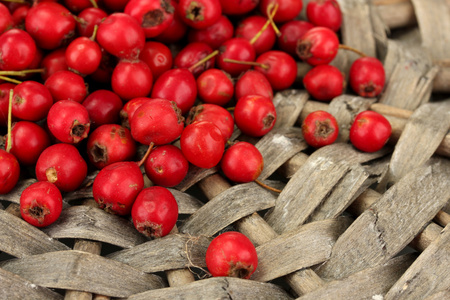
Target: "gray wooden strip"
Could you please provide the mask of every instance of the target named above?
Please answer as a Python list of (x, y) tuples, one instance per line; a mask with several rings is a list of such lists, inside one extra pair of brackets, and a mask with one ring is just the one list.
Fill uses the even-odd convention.
[(73, 238), (86, 239), (104, 242), (125, 248), (129, 248), (147, 241), (145, 237), (136, 230), (130, 221), (122, 217), (108, 213), (98, 208), (81, 205), (82, 206), (73, 206), (63, 210), (57, 221), (42, 230), (53, 238)]
[(205, 258), (206, 250), (211, 240), (210, 238), (203, 236), (193, 236), (181, 234), (171, 234), (161, 238), (153, 240), (132, 248), (119, 251), (111, 254), (106, 257), (126, 264), (146, 272), (154, 272), (177, 269), (195, 266), (198, 267), (206, 267)]
[(424, 299), (438, 292), (450, 290), (450, 225), (447, 225), (436, 240), (432, 242), (430, 246), (425, 249), (412, 265), (394, 285), (387, 294), (385, 299), (389, 300), (394, 299)]
[(410, 172), (397, 183), (384, 193), (381, 199), (361, 214), (349, 228), (339, 238), (334, 246), (331, 258), (316, 270), (319, 276), (326, 278), (342, 278), (366, 268), (384, 263), (398, 253), (422, 230), (426, 223), (430, 221), (445, 204), (450, 196), (450, 161), (443, 159), (433, 159), (428, 163)]
[(371, 268), (365, 269), (341, 280), (337, 280), (329, 282), (324, 286), (297, 299), (299, 300), (336, 299), (362, 299), (373, 300), (378, 296), (379, 299), (383, 299), (383, 297), (393, 285), (413, 262), (415, 257), (410, 254), (394, 258), (382, 265)]
[(191, 214), (198, 210), (203, 204), (202, 202), (193, 196), (187, 193), (179, 191), (179, 190), (171, 188), (167, 189), (170, 191), (175, 198), (177, 202), (178, 206), (179, 214)]
[(15, 274), (0, 268), (0, 299), (16, 300), (31, 299), (43, 299), (54, 300), (63, 299), (63, 296), (47, 288), (42, 287), (22, 278)]
[(281, 91), (275, 94), (273, 101), (276, 108), (277, 116), (277, 120), (273, 128), (290, 127), (295, 125), (302, 110), (305, 104), (309, 97), (308, 93), (304, 90), (292, 89)]
[(184, 286), (167, 288), (149, 291), (139, 294), (134, 295), (128, 298), (130, 300), (165, 299), (169, 300), (180, 299), (186, 300), (193, 299), (191, 300), (230, 299), (293, 299), (285, 291), (278, 286), (270, 283), (265, 283), (249, 280), (236, 278), (222, 277), (210, 278), (197, 281)]
[(284, 127), (282, 128), (274, 129), (259, 140), (255, 145), (260, 151), (264, 160), (264, 167), (258, 179), (261, 180), (267, 179), (271, 175), (285, 162), (297, 153), (309, 147), (302, 137), (301, 129), (297, 127)]
[(5, 210), (0, 210), (0, 250), (16, 257), (25, 257), (31, 255), (53, 251), (65, 250), (70, 249), (65, 245), (50, 237), (39, 229), (29, 224), (23, 220), (4, 211)]
[(20, 204), (20, 196), (22, 192), (25, 188), (29, 186), (33, 183), (37, 182), (37, 180), (33, 178), (28, 179), (20, 180), (19, 180), (14, 188), (7, 194), (1, 194), (0, 196), (0, 200), (4, 200), (18, 204)]
[(67, 251), (50, 252), (19, 259), (15, 259), (4, 262), (2, 267), (6, 270), (10, 271), (38, 285), (50, 288), (78, 290), (93, 293), (114, 297), (125, 297), (151, 289), (157, 289), (165, 286), (161, 278), (155, 275), (145, 273), (125, 264), (96, 255), (85, 252), (73, 250)]
[(200, 168), (191, 164), (190, 163), (188, 173), (186, 176), (182, 181), (182, 182), (175, 187), (174, 188), (183, 192), (187, 190), (195, 184), (204, 178), (209, 176), (217, 172), (218, 172), (218, 167), (213, 167), (208, 169)]
[(302, 226), (296, 230), (279, 236), (278, 237), (263, 244), (257, 248), (258, 260), (258, 265), (256, 270), (251, 279), (259, 281), (268, 281), (286, 275), (295, 271), (321, 263), (329, 258), (333, 246), (340, 234), (342, 234), (351, 223), (350, 219), (341, 216), (340, 218), (310, 223)]
[(273, 192), (268, 191), (255, 183), (251, 182), (234, 186), (221, 193), (212, 199), (193, 214), (180, 226), (179, 230), (183, 233), (188, 233), (195, 236), (202, 235), (211, 236), (227, 226), (233, 223), (241, 218), (251, 214), (257, 211), (263, 210), (274, 206), (276, 197)]

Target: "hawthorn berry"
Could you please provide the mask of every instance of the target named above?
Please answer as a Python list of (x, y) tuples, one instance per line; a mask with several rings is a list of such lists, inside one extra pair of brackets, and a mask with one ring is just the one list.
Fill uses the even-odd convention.
[(221, 5), (219, 0), (178, 0), (178, 11), (180, 15), (182, 20), (190, 27), (197, 29), (204, 29), (214, 24), (220, 17), (222, 13)]
[(262, 171), (264, 166), (264, 162), (263, 157), (259, 150), (253, 145), (247, 142), (240, 141), (229, 147), (225, 152), (221, 161), (221, 168), (226, 177), (231, 180), (238, 183), (244, 183), (253, 181), (258, 178)]
[(119, 96), (113, 92), (109, 90), (104, 89), (100, 89), (95, 91), (86, 97), (82, 104), (88, 111), (91, 125), (90, 124), (91, 129), (97, 128), (99, 126), (106, 124), (110, 124), (115, 123), (119, 121), (119, 115), (121, 110), (123, 106), (123, 103)]
[(196, 80), (197, 84), (198, 97), (205, 103), (214, 104), (221, 106), (226, 105), (232, 98), (234, 94), (234, 85), (232, 80), (230, 76), (225, 72), (219, 69), (213, 68), (214, 69), (209, 69), (203, 72)]
[(151, 100), (151, 98), (145, 97), (138, 97), (132, 99), (125, 103), (125, 104), (120, 111), (119, 116), (121, 121), (121, 125), (126, 128), (130, 129), (130, 121), (135, 111), (143, 104)]
[(392, 129), (388, 120), (382, 115), (373, 111), (363, 111), (356, 116), (350, 129), (349, 137), (352, 144), (358, 149), (365, 152), (375, 152), (381, 149), (386, 143), (391, 135)]
[(2, 3), (0, 3), (0, 34), (9, 29), (13, 27), (14, 23), (14, 21), (10, 12), (8, 8)]
[[(0, 83), (0, 126), (5, 127), (7, 126), (8, 122), (9, 98), (10, 96), (10, 90), (15, 88), (16, 84), (10, 83)], [(14, 116), (12, 116), (12, 121), (14, 121)]]
[(213, 50), (217, 49), (227, 40), (233, 37), (234, 33), (234, 26), (226, 15), (222, 15), (215, 23), (208, 27), (204, 29), (198, 29), (190, 28), (188, 34), (188, 40), (190, 43), (195, 42), (202, 42), (208, 44)]
[(385, 82), (385, 72), (383, 64), (376, 58), (372, 57), (360, 57), (353, 62), (350, 68), (349, 73), (349, 82), (352, 89), (355, 92), (360, 96), (365, 97), (375, 97), (379, 95), (383, 90)]
[(280, 34), (277, 40), (277, 44), (280, 49), (293, 56), (296, 56), (296, 52), (297, 42), (306, 32), (315, 26), (311, 23), (306, 21), (300, 20), (292, 20), (285, 23), (280, 27)]
[(171, 4), (175, 12), (173, 16), (173, 19), (169, 26), (158, 35), (154, 39), (159, 42), (167, 44), (175, 43), (181, 40), (186, 34), (188, 30), (188, 26), (182, 19), (182, 18), (178, 12), (178, 1), (174, 0), (171, 0)]
[(60, 100), (72, 100), (80, 103), (84, 100), (88, 93), (86, 84), (82, 76), (71, 71), (66, 70), (62, 70), (54, 73), (47, 78), (44, 83), (45, 87), (49, 90), (52, 95), (54, 103)]
[(173, 64), (173, 59), (172, 54), (169, 48), (164, 44), (159, 42), (153, 41), (147, 41), (142, 51), (140, 52), (139, 59), (147, 64), (149, 67), (153, 76), (154, 81), (163, 73), (168, 70), (172, 68)]
[[(262, 14), (267, 17), (269, 13), (268, 11), (269, 9), (269, 5), (275, 6), (277, 3), (278, 7), (277, 11), (272, 20), (277, 23), (284, 23), (292, 20), (299, 15), (303, 7), (303, 0), (261, 0), (259, 4), (259, 9)], [(273, 8), (270, 11), (272, 13)]]
[(255, 70), (260, 72), (265, 75), (274, 91), (283, 90), (289, 88), (294, 82), (297, 76), (297, 66), (296, 62), (293, 57), (285, 52), (277, 50), (271, 50), (263, 53), (257, 57), (256, 62), (260, 66), (255, 66)]
[(235, 107), (234, 114), (235, 123), (242, 132), (250, 136), (259, 137), (264, 135), (270, 131), (275, 124), (277, 114), (272, 100), (266, 97), (258, 95), (249, 95), (239, 99)]
[(337, 122), (333, 115), (325, 111), (318, 110), (311, 113), (303, 120), (302, 125), (302, 133), (305, 140), (307, 144), (315, 148), (319, 148), (328, 145), (332, 144), (337, 139), (339, 132), (339, 127)]
[[(250, 69), (252, 66), (246, 63), (253, 63), (256, 57), (256, 54), (253, 46), (247, 39), (235, 37), (224, 42), (219, 48), (219, 52), (216, 63), (217, 67), (221, 69), (229, 74), (233, 77), (238, 77), (241, 73), (246, 71)], [(227, 60), (234, 60), (230, 61)]]
[(18, 161), (14, 155), (0, 148), (0, 194), (6, 194), (10, 192), (16, 185), (18, 181), (20, 174), (20, 166)]
[(304, 61), (309, 64), (313, 66), (330, 63), (335, 57), (337, 55), (339, 47), (339, 40), (335, 32), (330, 29), (326, 27), (314, 27), (306, 32), (297, 42), (297, 46), (296, 51), (297, 55)]
[(245, 96), (252, 95), (260, 95), (268, 98), (273, 100), (273, 90), (271, 85), (266, 76), (262, 73), (255, 70), (251, 69), (240, 75), (238, 79), (235, 86), (235, 98), (239, 99)]
[(241, 20), (237, 25), (235, 32), (235, 37), (241, 37), (246, 39), (252, 41), (254, 37), (258, 34), (260, 34), (256, 40), (252, 44), (254, 47), (256, 55), (259, 55), (267, 51), (271, 50), (274, 45), (276, 41), (276, 35), (274, 30), (270, 25), (262, 31), (264, 25), (266, 24), (267, 20), (265, 17), (257, 15), (251, 15)]
[(45, 55), (41, 61), (40, 66), (44, 70), (41, 74), (41, 78), (45, 81), (53, 74), (59, 71), (68, 71), (68, 67), (66, 61), (65, 54), (66, 48), (62, 47), (54, 50)]
[(35, 42), (28, 32), (23, 30), (14, 28), (7, 31), (0, 35), (0, 70), (10, 71), (14, 71), (27, 69), (32, 62), (35, 57), (36, 53), (36, 46)]
[(153, 76), (149, 67), (145, 62), (138, 60), (133, 61), (127, 60), (121, 60), (114, 69), (111, 79), (112, 90), (125, 101), (138, 97), (145, 97), (149, 95), (153, 84)]
[(66, 60), (69, 70), (76, 72), (81, 75), (88, 75), (93, 73), (100, 65), (102, 57), (101, 49), (97, 42), (94, 41), (87, 37), (79, 37), (74, 40), (67, 46), (65, 54)]
[(212, 57), (205, 62), (199, 65), (192, 69), (196, 63), (200, 61), (210, 55), (214, 51), (208, 44), (201, 42), (192, 42), (183, 47), (174, 58), (174, 68), (183, 68), (188, 69), (197, 77), (204, 71), (213, 67), (216, 59)]
[(103, 9), (90, 7), (84, 9), (78, 14), (77, 19), (77, 31), (80, 36), (91, 37), (94, 31), (95, 26), (100, 24), (102, 20), (108, 16), (108, 15)]
[(331, 65), (319, 65), (314, 67), (306, 73), (303, 79), (303, 83), (305, 88), (311, 96), (317, 100), (324, 101), (330, 101), (334, 98), (342, 94), (344, 90), (345, 85), (345, 81), (344, 76), (338, 68)]
[(12, 114), (18, 119), (30, 121), (38, 121), (43, 119), (47, 116), (49, 111), (53, 104), (53, 99), (49, 90), (42, 84), (36, 81), (27, 80), (14, 87), (14, 91), (12, 107)]

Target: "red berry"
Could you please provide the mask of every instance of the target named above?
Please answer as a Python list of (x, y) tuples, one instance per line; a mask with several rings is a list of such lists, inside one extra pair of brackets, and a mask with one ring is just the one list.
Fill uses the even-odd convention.
[(130, 129), (130, 121), (135, 111), (143, 104), (151, 100), (151, 98), (145, 97), (138, 97), (132, 99), (125, 103), (119, 114), (120, 114), (121, 124), (126, 128)]
[[(268, 7), (269, 5), (273, 5), (278, 4), (278, 8), (276, 13), (273, 18), (274, 22), (279, 23), (283, 23), (292, 20), (299, 15), (303, 7), (303, 0), (261, 0), (259, 5), (260, 11), (263, 15), (267, 17)], [(271, 11), (272, 13), (273, 9), (272, 7)]]
[(275, 124), (276, 120), (276, 111), (272, 100), (266, 97), (257, 95), (249, 95), (239, 99), (235, 107), (234, 116), (237, 127), (245, 134), (256, 137), (263, 136), (271, 130)]
[(198, 29), (190, 28), (188, 35), (188, 39), (190, 43), (195, 42), (202, 42), (207, 44), (213, 49), (217, 49), (227, 40), (233, 37), (234, 33), (234, 29), (233, 25), (229, 19), (223, 14), (215, 23), (208, 27), (204, 29)]
[(352, 89), (359, 95), (363, 97), (375, 97), (379, 95), (383, 90), (385, 82), (385, 71), (382, 63), (377, 59), (373, 57), (360, 57), (352, 63), (349, 73), (349, 82)]
[(297, 42), (306, 32), (315, 26), (309, 22), (300, 20), (292, 20), (280, 26), (281, 35), (278, 37), (277, 44), (280, 50), (284, 51), (293, 56), (296, 56), (296, 52)]
[(0, 70), (10, 71), (21, 70), (27, 69), (32, 62), (35, 57), (36, 53), (36, 46), (35, 42), (28, 32), (18, 29), (12, 29), (7, 31), (0, 35)]
[(389, 121), (382, 115), (373, 111), (363, 111), (357, 115), (352, 124), (349, 137), (352, 144), (358, 149), (365, 152), (375, 152), (381, 149), (385, 145), (389, 138), (392, 130)]
[(319, 110), (311, 113), (306, 117), (302, 123), (302, 133), (305, 140), (309, 145), (315, 148), (319, 148), (333, 143), (337, 139), (339, 132), (339, 127), (336, 120), (333, 115), (327, 112)]
[(41, 76), (44, 81), (48, 79), (51, 75), (59, 71), (67, 71), (68, 69), (65, 56), (65, 48), (60, 48), (50, 52), (46, 55), (43, 58), (39, 66), (45, 70), (41, 74)]
[(159, 42), (151, 41), (146, 41), (144, 48), (139, 55), (139, 59), (146, 63), (149, 67), (153, 76), (154, 81), (163, 73), (168, 70), (172, 68), (173, 63), (173, 59), (172, 54), (169, 48), (164, 44)]
[[(236, 27), (235, 36), (244, 38), (250, 41), (259, 33), (267, 21), (265, 17), (257, 15), (251, 15), (241, 20)], [(253, 44), (255, 51), (256, 55), (259, 55), (267, 51), (271, 50), (274, 45), (276, 41), (276, 35), (274, 30), (272, 26), (268, 26), (260, 35), (257, 39)]]
[(95, 91), (86, 97), (82, 104), (87, 110), (89, 114), (91, 125), (91, 129), (96, 128), (101, 125), (106, 124), (110, 124), (115, 123), (119, 121), (119, 115), (121, 110), (123, 106), (123, 103), (119, 96), (109, 90), (100, 89)]
[(20, 166), (18, 161), (14, 155), (0, 148), (0, 194), (6, 194), (10, 192), (16, 185), (18, 181), (20, 174)]
[(257, 267), (258, 263), (257, 253), (255, 248), (251, 241), (243, 234), (238, 232), (229, 231), (222, 234), (213, 239), (207, 249), (205, 258), (207, 267), (209, 271), (214, 277), (219, 276), (237, 277), (239, 278), (248, 279), (253, 274)]
[(171, 4), (174, 8), (175, 13), (172, 21), (168, 27), (157, 36), (155, 38), (156, 41), (167, 44), (175, 43), (181, 40), (185, 35), (188, 29), (187, 24), (182, 20), (180, 15), (177, 10), (178, 4), (176, 0), (171, 0)]
[(272, 50), (263, 53), (256, 59), (256, 63), (262, 64), (260, 66), (256, 66), (255, 70), (260, 72), (264, 74), (270, 83), (273, 89), (277, 91), (286, 89), (290, 87), (294, 82), (297, 76), (297, 65), (295, 60), (288, 54), (282, 51), (276, 50)]
[(341, 25), (342, 19), (341, 11), (338, 2), (335, 0), (313, 0), (308, 2), (306, 9), (306, 15), (309, 21), (316, 26), (321, 26), (329, 28), (334, 31), (338, 31)]
[(268, 98), (273, 100), (273, 90), (271, 85), (266, 76), (262, 73), (256, 70), (250, 69), (241, 75), (237, 81), (235, 87), (235, 98), (238, 99), (248, 95), (260, 95)]
[(226, 105), (231, 99), (234, 93), (234, 87), (233, 82), (229, 75), (225, 72), (219, 69), (209, 69), (203, 72), (197, 79), (197, 87), (198, 95), (201, 100), (206, 103), (214, 104), (222, 106)]
[(344, 80), (344, 76), (339, 69), (331, 65), (318, 65), (313, 68), (304, 75), (303, 82), (305, 88), (311, 96), (317, 100), (326, 101), (330, 101), (334, 98), (342, 94), (344, 90), (345, 84)]
[(262, 171), (264, 166), (264, 162), (263, 157), (259, 150), (253, 145), (247, 142), (237, 142), (228, 148), (224, 154), (221, 163), (221, 168), (227, 178), (238, 183), (244, 183), (253, 181), (258, 178)]
[(174, 197), (168, 189), (158, 186), (152, 186), (141, 191), (137, 197), (132, 207), (131, 214), (135, 228), (144, 235), (151, 238), (157, 238), (165, 236), (172, 230), (178, 218), (178, 205)]
[(84, 9), (78, 14), (77, 31), (80, 36), (91, 37), (93, 33), (95, 25), (99, 25), (103, 19), (109, 15), (105, 11), (99, 8), (89, 7)]
[(125, 101), (138, 97), (144, 97), (149, 95), (152, 88), (153, 80), (153, 76), (149, 67), (145, 62), (139, 60), (133, 61), (125, 60), (121, 60), (114, 69), (111, 79), (112, 90)]
[(45, 227), (55, 222), (59, 217), (62, 211), (62, 197), (61, 193), (55, 185), (49, 182), (36, 182), (27, 187), (22, 193), (20, 197), (20, 211), (23, 219), (30, 224), (37, 227)]
[(66, 49), (65, 58), (66, 56), (66, 62), (70, 70), (74, 71), (82, 75), (88, 75), (96, 71), (96, 70), (100, 65), (102, 57), (101, 47), (94, 41), (87, 37), (78, 37), (70, 43)]
[(339, 40), (335, 32), (328, 28), (324, 27), (314, 27), (306, 32), (298, 41), (296, 51), (298, 56), (303, 60), (309, 64), (314, 66), (321, 64), (328, 64), (334, 59), (337, 54), (339, 47)]
[(219, 0), (179, 0), (178, 5), (178, 11), (180, 15), (182, 20), (189, 26), (196, 29), (204, 29), (214, 24), (220, 17), (222, 13), (221, 5)]
[[(64, 0), (63, 2), (65, 7), (69, 9), (70, 11), (74, 13), (78, 13), (84, 9), (92, 7), (93, 3), (89, 0)], [(97, 0), (92, 0), (96, 3), (99, 1)]]
[[(16, 85), (11, 83), (1, 83), (0, 86), (0, 126), (2, 127), (6, 127), (8, 123), (8, 119), (9, 101), (10, 90), (15, 88)], [(14, 117), (12, 116), (13, 118), (12, 122), (13, 120), (14, 122)]]
[[(213, 49), (207, 44), (202, 42), (195, 42), (187, 44), (183, 49), (182, 48), (174, 58), (174, 68), (184, 68), (188, 69), (192, 66), (212, 53)], [(216, 59), (212, 57), (202, 64), (190, 71), (197, 77), (204, 71), (213, 67)]]
[(71, 71), (67, 71), (63, 70), (55, 73), (48, 77), (44, 84), (52, 95), (54, 102), (62, 100), (72, 100), (76, 102), (81, 103), (85, 98), (87, 94), (87, 87), (83, 77)]
[(29, 80), (31, 81), (25, 81), (17, 85), (14, 89), (14, 93), (12, 107), (12, 114), (18, 119), (30, 121), (38, 121), (45, 118), (53, 104), (53, 99), (49, 90), (42, 84), (38, 82)]
[(59, 143), (48, 147), (42, 152), (37, 161), (35, 169), (36, 173), (36, 178), (40, 181), (48, 181), (54, 184), (60, 191), (67, 192), (73, 191), (80, 187), (87, 175), (87, 165), (85, 161), (81, 156), (77, 148), (70, 144)]
[(237, 38), (232, 38), (224, 42), (219, 48), (220, 53), (217, 58), (217, 67), (223, 70), (231, 75), (231, 76), (236, 77), (242, 73), (250, 69), (251, 65), (244, 64), (232, 62), (227, 62), (226, 59), (231, 59), (236, 61), (247, 62), (254, 62), (256, 56), (254, 48), (252, 44), (247, 40), (243, 38), (239, 38), (235, 37)]
[(6, 6), (2, 3), (0, 3), (0, 34), (9, 29), (13, 27), (14, 23), (13, 19), (10, 12)]
[(248, 13), (255, 9), (259, 3), (259, 1), (251, 0), (220, 0), (220, 3), (222, 7), (223, 14), (232, 16), (235, 15), (243, 15)]
[(211, 168), (217, 165), (221, 159), (224, 151), (225, 141), (219, 128), (211, 122), (202, 121), (200, 122), (195, 122), (186, 126), (181, 135), (180, 140), (181, 150), (188, 161), (194, 165), (201, 168)]

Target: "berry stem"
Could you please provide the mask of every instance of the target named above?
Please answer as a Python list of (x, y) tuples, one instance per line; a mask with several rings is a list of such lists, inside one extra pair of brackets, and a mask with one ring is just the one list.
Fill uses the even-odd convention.
[(22, 0), (4, 0), (1, 2), (8, 2), (15, 3), (24, 4), (28, 4), (29, 2)]
[(206, 62), (213, 57), (219, 54), (219, 50), (216, 50), (214, 51), (199, 61), (194, 64), (195, 65), (190, 66), (188, 70), (191, 72), (193, 72), (194, 69), (200, 66)]
[(98, 25), (95, 25), (93, 30), (92, 37), (91, 35), (90, 40), (95, 41), (98, 29)]
[(223, 59), (224, 62), (233, 63), (248, 65), (256, 66), (260, 67), (264, 69), (268, 69), (269, 67), (268, 65), (259, 63), (258, 62), (248, 61), (242, 61), (226, 58)]
[(154, 146), (154, 144), (155, 143), (151, 142), (148, 149), (147, 150), (143, 158), (139, 161), (138, 166), (140, 167), (144, 164), (151, 152)]
[(98, 8), (98, 5), (96, 1), (94, 0), (90, 0), (90, 2), (94, 8)]
[(0, 75), (0, 80), (2, 80), (13, 83), (18, 84), (22, 83), (21, 81), (17, 80), (4, 76)]
[(6, 152), (8, 152), (9, 153), (11, 148), (12, 148), (11, 140), (12, 122), (12, 111), (13, 93), (13, 89), (10, 89), (9, 96), (8, 111), (8, 115), (7, 134), (7, 143)]
[(254, 181), (261, 186), (269, 190), (277, 193), (281, 193), (282, 191), (280, 190), (269, 186), (257, 179), (254, 180)]
[[(276, 11), (278, 8), (278, 4), (276, 4), (270, 3), (267, 8), (267, 12), (268, 20), (273, 28), (277, 36), (277, 37), (281, 36), (281, 33), (273, 20), (273, 18), (275, 15)], [(272, 9), (273, 7), (275, 12), (275, 14), (274, 12), (272, 17), (272, 14), (270, 12)]]
[[(272, 24), (273, 20), (272, 23), (269, 18), (266, 23), (263, 26), (259, 32), (250, 40), (250, 44), (252, 44), (253, 45), (267, 28), (268, 26)], [(278, 8), (278, 4), (275, 4), (275, 5), (270, 17), (272, 20), (275, 15)], [(271, 5), (270, 6), (271, 8)]]
[(17, 71), (0, 71), (0, 75), (7, 76), (23, 76), (30, 73), (42, 73), (45, 71), (42, 67), (42, 69), (32, 69)]
[(346, 45), (340, 44), (339, 45), (339, 49), (342, 49), (351, 51), (357, 54), (361, 57), (365, 57), (368, 56), (364, 53), (352, 47)]

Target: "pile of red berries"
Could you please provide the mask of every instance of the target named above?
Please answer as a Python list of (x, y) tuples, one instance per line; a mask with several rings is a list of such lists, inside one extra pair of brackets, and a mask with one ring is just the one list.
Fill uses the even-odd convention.
[[(167, 188), (176, 186), (185, 178), (190, 165), (205, 168), (219, 167), (226, 177), (236, 183), (249, 182), (257, 179), (263, 168), (263, 157), (256, 147), (247, 142), (229, 142), (236, 126), (245, 136), (261, 137), (273, 129), (277, 116), (273, 100), (274, 93), (294, 86), (297, 76), (297, 63), (302, 60), (314, 66), (304, 77), (303, 85), (314, 99), (329, 101), (345, 91), (344, 75), (330, 64), (340, 48), (337, 32), (341, 24), (341, 13), (336, 0), (310, 1), (305, 9), (308, 20), (297, 19), (304, 6), (300, 0), (37, 0), (30, 3), (0, 2), (0, 125), (5, 135), (5, 150), (0, 150), (0, 193), (9, 193), (21, 177), (35, 176), (38, 181), (24, 190), (20, 200), (22, 217), (31, 224), (40, 227), (51, 225), (61, 214), (63, 194), (80, 188), (90, 170), (100, 170), (93, 183), (93, 195), (99, 206), (112, 213), (131, 217), (137, 230), (149, 237), (161, 237), (170, 233), (178, 218), (178, 204)], [(384, 68), (376, 58), (362, 57), (354, 62), (349, 75), (350, 85), (355, 93), (367, 97), (375, 97), (382, 91), (384, 84)], [(247, 279), (256, 267), (256, 251), (233, 234), (228, 240), (238, 239), (227, 251), (248, 250), (247, 272), (216, 273), (213, 266), (221, 263), (213, 255), (217, 249), (208, 250), (207, 262), (213, 275), (239, 274)], [(377, 151), (373, 148), (360, 147), (357, 143), (367, 144), (360, 128), (350, 137), (355, 146), (364, 151)], [(147, 154), (138, 162), (136, 156), (138, 145), (148, 145)], [(145, 189), (141, 166), (154, 185)], [(370, 133), (361, 116), (354, 122)], [(305, 140), (311, 134), (304, 131)]]

